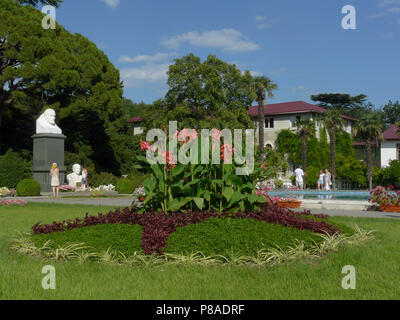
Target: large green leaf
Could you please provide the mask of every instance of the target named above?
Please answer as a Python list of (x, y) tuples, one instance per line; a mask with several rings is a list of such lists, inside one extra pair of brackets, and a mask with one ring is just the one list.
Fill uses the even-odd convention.
[(230, 201), (234, 193), (234, 190), (230, 187), (224, 187), (223, 191), (223, 195), (228, 202)]
[(168, 210), (171, 211), (176, 211), (180, 209), (188, 203), (191, 199), (192, 198), (182, 198), (180, 199), (175, 199), (171, 201), (168, 201)]
[(186, 168), (186, 166), (182, 164), (179, 164), (173, 168), (171, 172), (172, 176), (175, 177), (181, 174)]
[(196, 204), (199, 209), (202, 210), (204, 206), (204, 198), (194, 197), (193, 200)]
[(243, 197), (241, 193), (237, 191), (236, 190), (233, 194), (229, 204), (229, 206), (231, 206), (236, 203), (243, 199)]

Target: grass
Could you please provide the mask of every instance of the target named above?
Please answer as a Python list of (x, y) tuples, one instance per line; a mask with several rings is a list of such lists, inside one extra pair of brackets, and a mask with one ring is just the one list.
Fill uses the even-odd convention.
[(280, 225), (257, 221), (252, 219), (211, 218), (197, 224), (190, 225), (180, 228), (168, 237), (166, 249), (166, 253), (171, 253), (188, 254), (199, 251), (207, 256), (216, 255), (227, 255), (232, 251), (237, 254), (250, 255), (256, 255), (259, 250), (266, 248), (286, 248), (294, 244), (295, 240), (303, 241), (307, 244), (311, 245), (315, 242), (321, 242), (322, 238), (309, 231), (292, 228), (288, 228)]
[[(400, 245), (400, 220), (335, 217), (332, 221), (349, 225), (356, 224), (366, 230), (376, 230), (377, 241), (368, 242), (361, 247), (346, 247), (335, 253), (328, 254), (324, 259), (311, 262), (303, 261), (280, 265), (272, 268), (251, 268), (243, 266), (224, 266), (166, 265), (154, 267), (138, 266), (112, 266), (89, 262), (82, 265), (76, 262), (65, 263), (38, 259), (14, 253), (8, 249), (10, 240), (15, 236), (16, 231), (28, 232), (33, 224), (39, 221), (45, 223), (83, 216), (87, 212), (94, 214), (107, 211), (112, 208), (73, 205), (47, 204), (30, 204), (25, 207), (0, 207), (0, 299), (7, 299), (398, 299), (400, 292), (400, 274), (398, 270), (400, 259), (398, 252)], [(41, 282), (44, 275), (40, 272), (47, 263), (56, 266), (57, 289), (48, 291), (42, 289)], [(341, 286), (342, 277), (341, 270), (346, 265), (354, 265), (357, 273), (357, 290), (343, 290)]]
[(123, 253), (125, 255), (131, 255), (135, 252), (142, 253), (143, 251), (141, 246), (142, 226), (137, 225), (117, 224), (109, 224), (105, 225), (98, 225), (74, 229), (63, 232), (57, 232), (50, 234), (33, 235), (32, 238), (33, 243), (38, 247), (42, 247), (47, 241), (50, 241), (49, 246), (54, 249), (64, 246), (69, 243), (84, 243), (85, 245), (94, 249), (98, 252), (106, 251), (110, 248), (113, 250)]

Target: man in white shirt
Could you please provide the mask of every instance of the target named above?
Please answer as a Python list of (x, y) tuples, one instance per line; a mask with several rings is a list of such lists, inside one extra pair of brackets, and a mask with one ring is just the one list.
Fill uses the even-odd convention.
[(299, 166), (295, 171), (296, 182), (296, 186), (301, 190), (305, 189), (304, 188), (304, 183), (303, 178), (305, 174), (303, 170), (302, 171), (302, 166)]

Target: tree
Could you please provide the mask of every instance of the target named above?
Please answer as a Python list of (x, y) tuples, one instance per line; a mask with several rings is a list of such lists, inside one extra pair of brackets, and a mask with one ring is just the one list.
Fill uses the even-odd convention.
[(198, 122), (218, 118), (229, 112), (235, 119), (239, 128), (252, 127), (251, 118), (246, 114), (252, 102), (251, 97), (248, 92), (249, 85), (252, 78), (248, 71), (243, 74), (234, 64), (230, 64), (217, 58), (215, 55), (209, 55), (205, 61), (201, 62), (200, 58), (190, 54), (176, 60), (169, 68), (167, 85), (170, 87), (163, 102), (170, 113), (176, 106), (183, 105), (188, 107), (191, 113), (190, 117)]
[(390, 126), (400, 121), (400, 102), (398, 101), (397, 100), (394, 104), (390, 99), (389, 102), (381, 108), (381, 112), (383, 120), (386, 126)]
[(366, 153), (367, 171), (369, 187), (370, 191), (372, 188), (372, 146), (374, 143), (378, 143), (380, 139), (383, 139), (382, 126), (379, 117), (375, 114), (365, 114), (362, 118), (358, 119), (355, 125), (356, 133), (357, 131), (357, 136), (364, 140), (366, 143)]
[(128, 165), (133, 157), (127, 132), (130, 128), (126, 121), (129, 115), (122, 107), (122, 85), (118, 71), (110, 62), (105, 54), (86, 38), (79, 34), (72, 34), (58, 25), (55, 30), (44, 30), (40, 22), (44, 15), (38, 10), (30, 6), (23, 6), (12, 0), (1, 0), (0, 6), (0, 153), (11, 147), (16, 150), (31, 149), (31, 142), (29, 138), (34, 132), (35, 119), (47, 108), (54, 108), (57, 113), (57, 121), (66, 136), (66, 151), (78, 154), (91, 159), (99, 170), (112, 170), (115, 174), (119, 173), (121, 164)]
[(367, 96), (362, 94), (356, 96), (352, 96), (348, 94), (338, 93), (322, 93), (324, 94), (312, 95), (310, 99), (318, 103), (318, 105), (324, 108), (337, 110), (343, 114), (350, 116), (354, 115), (359, 109), (365, 107), (366, 100)]
[(259, 148), (262, 153), (264, 149), (264, 124), (265, 118), (264, 107), (266, 104), (266, 92), (269, 98), (274, 98), (273, 90), (277, 90), (278, 86), (272, 82), (269, 78), (263, 76), (255, 77), (254, 78), (251, 84), (251, 91), (256, 100), (258, 104), (258, 114)]
[(51, 5), (57, 7), (64, 1), (62, 0), (17, 0), (18, 2), (22, 4), (26, 4), (34, 6), (38, 6), (39, 3), (43, 5)]
[(331, 169), (333, 189), (336, 189), (336, 131), (342, 129), (344, 122), (342, 116), (338, 110), (332, 109), (323, 114), (322, 119), (325, 128), (327, 129), (330, 141), (330, 151)]
[(307, 171), (307, 141), (309, 136), (314, 136), (315, 132), (315, 125), (313, 121), (309, 119), (302, 119), (304, 120), (300, 120), (296, 121), (296, 125), (297, 131), (299, 134), (301, 138), (302, 152), (302, 165), (305, 172)]

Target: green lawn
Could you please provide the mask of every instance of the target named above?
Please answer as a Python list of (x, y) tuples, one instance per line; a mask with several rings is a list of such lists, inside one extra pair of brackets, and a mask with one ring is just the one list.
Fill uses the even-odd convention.
[[(83, 265), (73, 262), (64, 263), (51, 261), (46, 261), (13, 253), (8, 248), (8, 243), (17, 231), (28, 231), (33, 224), (39, 221), (45, 223), (83, 216), (87, 212), (91, 213), (106, 212), (112, 208), (103, 207), (49, 204), (30, 204), (26, 207), (0, 207), (0, 299), (7, 299), (398, 299), (400, 295), (400, 275), (399, 271), (400, 259), (400, 221), (383, 219), (370, 219), (337, 217), (332, 220), (339, 223), (356, 224), (363, 228), (376, 230), (377, 240), (364, 244), (360, 247), (347, 247), (336, 253), (331, 253), (323, 259), (311, 263), (301, 262), (269, 268), (230, 266), (213, 266), (167, 265), (156, 267), (147, 267), (109, 266), (91, 262)], [(41, 286), (42, 275), (41, 268), (48, 264), (55, 265), (57, 274), (57, 290), (44, 291)], [(341, 286), (342, 275), (341, 270), (344, 265), (352, 265), (356, 267), (357, 275), (357, 290), (344, 290)]]

